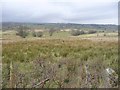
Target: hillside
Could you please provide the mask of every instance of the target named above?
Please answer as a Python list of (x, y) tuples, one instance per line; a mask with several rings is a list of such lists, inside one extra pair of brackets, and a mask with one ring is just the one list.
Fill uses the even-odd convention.
[(116, 25), (106, 24), (108, 25), (100, 24), (81, 24), (67, 23), (19, 23), (7, 22), (3, 22), (2, 25), (3, 32), (5, 30), (10, 30), (15, 29), (19, 26), (24, 25), (32, 29), (44, 29), (55, 28), (56, 30), (65, 29), (75, 29), (90, 30), (96, 30), (111, 31), (117, 31), (118, 30), (118, 26)]

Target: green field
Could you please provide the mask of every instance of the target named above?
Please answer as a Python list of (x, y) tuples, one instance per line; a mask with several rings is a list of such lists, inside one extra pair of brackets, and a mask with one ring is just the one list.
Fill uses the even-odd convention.
[[(16, 32), (14, 31), (4, 31), (3, 34), (2, 62), (3, 64), (3, 82), (2, 84), (3, 88), (13, 87), (16, 88), (29, 88), (33, 87), (38, 88), (83, 88), (87, 87), (98, 88), (106, 87), (107, 84), (106, 81), (105, 73), (104, 72), (106, 68), (111, 68), (115, 71), (114, 76), (117, 76), (118, 72), (118, 50), (117, 33), (106, 33), (106, 36), (104, 36), (104, 33), (87, 34), (76, 36), (71, 36), (69, 32), (65, 32), (61, 31), (57, 32), (54, 32), (52, 36), (49, 36), (48, 32), (44, 32), (44, 35), (41, 37), (33, 37), (29, 32), (29, 35), (25, 38), (21, 38), (20, 36), (16, 36)], [(117, 87), (117, 86), (116, 82), (111, 82), (112, 87)], [(89, 76), (86, 72), (90, 72)], [(86, 69), (86, 67), (87, 66), (90, 68)]]

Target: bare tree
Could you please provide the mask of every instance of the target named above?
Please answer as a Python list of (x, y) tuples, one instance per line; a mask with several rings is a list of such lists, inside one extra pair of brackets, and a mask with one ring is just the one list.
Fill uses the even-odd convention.
[(53, 28), (52, 27), (49, 31), (49, 34), (51, 37), (56, 30)]

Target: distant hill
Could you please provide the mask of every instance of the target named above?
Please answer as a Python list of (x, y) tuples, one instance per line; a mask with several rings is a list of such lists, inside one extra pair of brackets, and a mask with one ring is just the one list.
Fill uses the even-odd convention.
[(99, 30), (112, 31), (117, 31), (118, 30), (118, 26), (117, 25), (107, 24), (82, 24), (68, 23), (19, 23), (7, 22), (3, 22), (2, 24), (2, 28), (3, 32), (5, 30), (10, 30), (15, 29), (16, 30), (18, 26), (24, 25), (30, 28), (31, 29), (44, 29), (44, 30), (48, 29), (53, 28), (57, 30), (64, 29), (76, 29), (89, 30), (93, 30), (91, 29), (95, 30)]

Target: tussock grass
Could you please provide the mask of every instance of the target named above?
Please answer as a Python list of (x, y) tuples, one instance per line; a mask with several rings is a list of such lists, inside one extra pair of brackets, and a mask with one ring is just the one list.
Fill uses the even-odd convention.
[[(101, 86), (103, 82), (102, 81), (101, 74), (102, 70), (103, 70), (108, 67), (112, 68), (118, 73), (118, 68), (117, 64), (118, 60), (118, 46), (117, 42), (113, 41), (114, 42), (104, 41), (98, 41), (98, 42), (85, 39), (84, 40), (76, 39), (39, 39), (41, 40), (28, 41), (24, 41), (7, 43), (3, 43), (3, 51), (2, 55), (3, 65), (3, 77), (4, 77), (3, 87), (9, 87), (9, 84), (10, 80), (4, 78), (8, 77), (9, 73), (9, 66), (12, 61), (13, 65), (17, 65), (18, 69), (16, 69), (17, 71), (12, 73), (17, 76), (15, 77), (17, 81), (21, 81), (20, 76), (24, 82), (12, 82), (15, 84), (11, 87), (15, 87), (16, 84), (17, 83), (19, 83), (17, 87), (32, 87), (33, 84), (43, 80), (50, 77), (50, 81), (45, 83), (43, 87), (47, 87), (51, 88), (56, 87), (89, 87), (86, 83), (86, 75), (84, 66), (87, 64), (90, 66), (89, 70), (92, 74), (91, 78), (92, 77), (94, 77), (91, 83), (92, 87), (103, 87), (105, 86)], [(39, 86), (37, 87), (41, 87), (43, 86)]]

